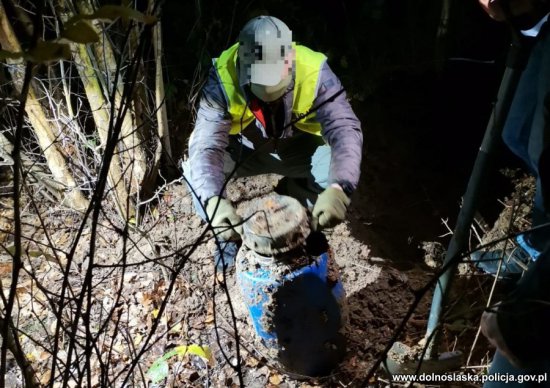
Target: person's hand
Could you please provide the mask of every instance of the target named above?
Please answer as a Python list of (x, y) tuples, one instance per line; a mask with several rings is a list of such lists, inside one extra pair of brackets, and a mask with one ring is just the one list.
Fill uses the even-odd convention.
[[(478, 0), (481, 6), (490, 17), (497, 21), (504, 21), (509, 16), (514, 18), (527, 16), (531, 20), (533, 25), (543, 16), (548, 7), (547, 0)], [(509, 15), (506, 14), (504, 7), (508, 7)], [(504, 2), (508, 3), (503, 5)]]
[(229, 201), (219, 196), (214, 196), (209, 199), (206, 204), (206, 213), (212, 225), (215, 235), (224, 241), (235, 240), (239, 240), (242, 232), (242, 218), (237, 214), (235, 209)]
[(345, 220), (346, 211), (351, 201), (341, 188), (338, 186), (331, 186), (324, 190), (318, 197), (312, 211), (312, 230), (319, 230), (332, 227)]
[(494, 307), (493, 311), (485, 311), (482, 315), (480, 326), (481, 326), (481, 331), (491, 344), (497, 348), (504, 357), (506, 357), (511, 364), (518, 368), (521, 368), (521, 363), (509, 348), (502, 334), (497, 320), (498, 306)]

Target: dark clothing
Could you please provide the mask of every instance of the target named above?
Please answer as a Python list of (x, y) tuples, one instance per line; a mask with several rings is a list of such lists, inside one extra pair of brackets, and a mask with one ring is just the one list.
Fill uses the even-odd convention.
[[(314, 106), (322, 105), (316, 112), (316, 120), (322, 125), (321, 136), (306, 136), (289, 124), (293, 121), (292, 113), (294, 81), (289, 86), (289, 91), (282, 97), (273, 121), (267, 129), (278, 135), (275, 142), (260, 121), (256, 120), (239, 135), (229, 135), (231, 120), (227, 108), (227, 102), (216, 71), (212, 68), (207, 82), (203, 90), (194, 130), (190, 138), (188, 171), (183, 171), (194, 190), (199, 202), (203, 203), (214, 195), (220, 195), (226, 175), (223, 171), (228, 169), (224, 164), (229, 147), (237, 141), (242, 144), (244, 152), (249, 150), (258, 154), (258, 158), (268, 159), (271, 153), (279, 153), (277, 149), (283, 143), (301, 143), (302, 139), (309, 138), (314, 142), (315, 147), (308, 147), (314, 151), (322, 143), (329, 149), (329, 162), (323, 164), (324, 172), (328, 184), (337, 183), (344, 187), (348, 186), (351, 190), (355, 189), (359, 180), (363, 137), (360, 123), (347, 100), (346, 93), (339, 94), (343, 85), (325, 62), (321, 69)], [(256, 172), (256, 174), (271, 172), (289, 176), (286, 170)], [(320, 165), (310, 165), (307, 170), (315, 169), (320, 171)], [(284, 167), (292, 167), (289, 161), (282, 160)], [(240, 150), (236, 153), (229, 152), (233, 157), (240, 154)], [(334, 100), (324, 104), (321, 104), (335, 96)], [(259, 170), (267, 170), (262, 166), (258, 166)], [(315, 157), (308, 155), (310, 161)], [(280, 127), (281, 120), (285, 125)]]
[[(544, 196), (548, 197), (550, 193), (549, 182), (545, 181), (543, 186), (541, 173), (550, 174), (546, 171), (549, 167), (541, 165), (550, 162), (548, 155), (542, 158), (543, 152), (549, 153), (550, 141), (549, 108), (550, 100), (550, 30), (548, 21), (543, 27), (532, 50), (526, 67), (519, 82), (503, 132), (503, 139), (512, 152), (522, 159), (535, 177), (537, 186), (534, 203), (532, 219), (533, 227), (550, 222), (550, 209), (545, 204)], [(531, 245), (539, 251), (543, 251), (550, 240), (550, 228), (545, 228), (527, 235), (527, 239)], [(550, 200), (547, 198), (545, 203), (549, 204)]]
[[(516, 289), (498, 306), (497, 317), (498, 327), (503, 338), (510, 351), (522, 364), (523, 368), (514, 367), (502, 354), (497, 351), (490, 367), (489, 374), (508, 374), (518, 377), (529, 375), (544, 376), (544, 380), (536, 383), (531, 381), (515, 382), (510, 381), (506, 385), (512, 384), (518, 387), (550, 387), (550, 333), (549, 329), (550, 315), (550, 256), (550, 249), (547, 249), (526, 273), (519, 283)], [(504, 386), (504, 382), (500, 381), (486, 382), (484, 386), (490, 388)]]
[[(515, 376), (517, 380), (506, 383), (501, 381), (488, 381), (483, 386), (491, 388), (512, 385), (519, 387), (550, 387), (550, 226), (526, 234), (526, 240), (532, 247), (542, 253), (524, 275), (514, 292), (498, 306), (497, 315), (498, 329), (505, 344), (522, 368), (514, 367), (507, 358), (497, 350), (488, 374), (509, 374)], [(525, 69), (521, 76), (503, 132), (503, 139), (510, 149), (524, 161), (536, 179), (536, 189), (532, 217), (532, 226), (537, 227), (550, 222), (550, 32), (549, 23), (545, 22), (537, 37)], [(519, 381), (529, 374), (543, 376), (544, 382)]]

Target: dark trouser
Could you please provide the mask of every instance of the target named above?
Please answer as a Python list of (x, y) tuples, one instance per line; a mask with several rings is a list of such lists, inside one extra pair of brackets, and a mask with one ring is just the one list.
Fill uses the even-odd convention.
[[(532, 387), (537, 386), (550, 387), (550, 333), (548, 329), (550, 325), (550, 267), (550, 248), (547, 248), (519, 281), (514, 291), (503, 300), (499, 307), (497, 320), (500, 333), (509, 350), (519, 361), (528, 366), (524, 368), (514, 367), (498, 350), (494, 357), (489, 370), (488, 378), (500, 378), (493, 381), (488, 380), (483, 387), (492, 388), (513, 384), (518, 387)], [(504, 375), (513, 376), (514, 381), (509, 380), (507, 384), (501, 380)], [(535, 383), (531, 380), (535, 378)]]
[[(541, 32), (538, 39), (530, 55), (529, 60), (520, 80), (503, 132), (503, 139), (512, 152), (522, 159), (536, 178), (536, 190), (532, 218), (533, 227), (550, 222), (550, 209), (545, 208), (541, 186), (541, 179), (539, 174), (540, 160), (542, 153), (550, 145), (550, 125), (547, 111), (549, 107), (544, 105), (550, 102), (550, 29), (547, 24)], [(527, 239), (531, 245), (539, 251), (543, 251), (550, 240), (550, 228), (546, 228), (528, 234)]]
[[(488, 379), (483, 386), (485, 388), (495, 388), (507, 386), (520, 387), (550, 387), (550, 358), (545, 362), (536, 368), (524, 369), (520, 369), (513, 366), (501, 353), (497, 351), (492, 361), (488, 374)], [(531, 380), (534, 379), (534, 381), (524, 381), (527, 380)], [(489, 381), (489, 379), (493, 379), (493, 381)], [(515, 379), (512, 383), (511, 379)], [(505, 379), (508, 378), (508, 383)]]
[(234, 169), (236, 164), (240, 162), (234, 177), (244, 177), (272, 173), (281, 175), (285, 177), (279, 188), (281, 193), (295, 197), (305, 206), (311, 206), (315, 201), (318, 194), (327, 187), (331, 153), (330, 147), (324, 143), (321, 137), (305, 133), (299, 133), (291, 138), (278, 140), (275, 146), (273, 140), (267, 146), (262, 146), (256, 151), (240, 144), (236, 138), (231, 137), (229, 148), (224, 167), (224, 171), (227, 175)]
[[(272, 140), (254, 148), (245, 142), (241, 145), (238, 137), (231, 135), (229, 145), (224, 156), (224, 172), (227, 177), (237, 168), (232, 177), (246, 177), (271, 173), (284, 176), (277, 188), (277, 192), (294, 197), (307, 207), (312, 207), (319, 193), (328, 186), (328, 177), (330, 168), (331, 152), (330, 147), (326, 145), (321, 137), (305, 133), (299, 133), (289, 138), (276, 141)], [(202, 207), (197, 198), (193, 196), (194, 205), (198, 215), (202, 218), (206, 218)], [(184, 175), (192, 174), (187, 161), (184, 165)]]
[[(503, 132), (503, 139), (512, 152), (523, 160), (536, 178), (536, 189), (532, 217), (532, 225), (536, 227), (550, 222), (549, 200), (544, 198), (542, 188), (550, 188), (550, 182), (542, 182), (539, 172), (546, 168), (540, 164), (541, 155), (548, 152), (550, 141), (550, 120), (549, 116), (550, 102), (550, 29), (548, 23), (542, 30), (530, 55), (529, 60), (520, 80)], [(519, 387), (550, 387), (550, 356), (541, 358), (536, 367), (521, 369), (515, 367), (497, 350), (490, 368), (489, 375), (506, 374), (516, 376), (515, 382), (487, 381), (483, 387), (493, 388), (511, 385)], [(550, 353), (550, 349), (546, 349), (548, 342), (546, 329), (530, 334), (532, 322), (525, 322), (521, 324), (516, 322), (516, 337), (525, 338), (540, 336), (540, 340), (530, 345), (541, 348), (533, 351)], [(544, 228), (526, 235), (528, 242), (540, 252), (550, 250), (550, 228)], [(538, 279), (541, 275), (539, 268), (532, 268), (536, 273), (527, 273), (515, 292), (528, 288), (535, 288), (534, 294), (544, 292), (541, 285), (546, 283), (548, 279)], [(543, 322), (548, 318), (543, 315), (537, 324), (545, 327), (550, 326), (550, 322)], [(525, 381), (525, 375), (532, 375), (536, 378), (541, 378), (545, 381)], [(544, 300), (548, 299), (547, 294), (539, 297)]]

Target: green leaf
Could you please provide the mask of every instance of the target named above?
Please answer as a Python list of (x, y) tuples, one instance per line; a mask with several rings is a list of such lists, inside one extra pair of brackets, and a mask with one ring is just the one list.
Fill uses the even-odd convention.
[(68, 60), (71, 59), (71, 53), (69, 45), (65, 43), (61, 43), (49, 41), (45, 41), (39, 40), (36, 45), (26, 53), (25, 57), (30, 61), (37, 63), (45, 63), (62, 59)]
[(161, 381), (167, 377), (169, 372), (169, 367), (167, 362), (161, 357), (154, 362), (147, 372), (147, 374), (152, 383), (155, 384)]
[(122, 6), (112, 5), (106, 5), (97, 9), (90, 17), (94, 19), (100, 19), (115, 20), (119, 18), (126, 20), (132, 19), (145, 24), (152, 24), (156, 22), (157, 18), (151, 15), (146, 15), (134, 9)]
[(169, 368), (167, 361), (171, 358), (178, 355), (183, 356), (187, 354), (192, 354), (201, 358), (210, 365), (214, 364), (211, 352), (208, 346), (201, 346), (193, 344), (188, 346), (184, 345), (178, 346), (166, 353), (155, 361), (149, 369), (147, 373), (153, 384), (155, 384), (161, 381), (168, 376)]
[(83, 44), (90, 43), (94, 43), (99, 41), (99, 36), (93, 27), (87, 21), (83, 20), (75, 20), (74, 23), (67, 24), (62, 32), (62, 37), (69, 40), (74, 42)]
[[(35, 258), (39, 257), (44, 256), (45, 259), (49, 261), (55, 261), (55, 257), (50, 254), (44, 252), (40, 250), (27, 250), (21, 253), (28, 255), (26, 256)], [(13, 255), (15, 254), (15, 245), (11, 245), (9, 246), (4, 246), (3, 248), (8, 254)]]
[(201, 346), (193, 344), (188, 346), (184, 345), (178, 346), (174, 348), (169, 352), (162, 357), (166, 360), (176, 355), (183, 356), (187, 354), (192, 354), (198, 356), (208, 363), (212, 363), (212, 357), (211, 352), (208, 346)]
[(87, 140), (85, 144), (87, 147), (93, 150), (97, 147), (97, 143), (96, 139), (92, 138), (91, 138)]
[(24, 55), (24, 53), (20, 52), (13, 52), (2, 50), (0, 50), (0, 60), (13, 59), (18, 59), (23, 57)]
[(193, 344), (188, 346), (183, 345), (181, 346), (177, 346), (173, 351), (177, 352), (176, 354), (180, 355), (184, 355), (188, 353), (198, 356), (203, 359), (206, 363), (213, 364), (213, 360), (211, 352), (208, 346), (201, 346)]
[(14, 255), (15, 253), (15, 245), (11, 245), (8, 247), (3, 246), (5, 247), (3, 247), (5, 251), (7, 251), (10, 255)]
[(31, 257), (37, 258), (38, 257), (44, 256), (45, 259), (49, 261), (56, 261), (56, 259), (53, 255), (46, 253), (42, 251), (27, 251), (28, 256)]

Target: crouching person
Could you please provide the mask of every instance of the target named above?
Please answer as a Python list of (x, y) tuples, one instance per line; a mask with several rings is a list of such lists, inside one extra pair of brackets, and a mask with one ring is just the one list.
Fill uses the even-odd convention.
[(218, 240), (215, 259), (218, 270), (233, 265), (238, 248), (242, 221), (232, 204), (225, 196), (224, 186), (227, 177), (241, 177), (272, 173), (284, 175), (276, 189), (278, 193), (292, 196), (312, 210), (313, 227), (319, 229), (331, 227), (344, 220), (351, 196), (359, 180), (362, 151), (362, 133), (360, 123), (347, 100), (340, 81), (328, 66), (325, 56), (293, 42), (291, 30), (280, 20), (269, 16), (260, 16), (249, 21), (240, 32), (239, 41), (215, 58), (206, 84), (203, 89), (194, 130), (189, 140), (189, 158), (184, 164), (184, 174), (194, 194), (194, 205), (199, 216), (211, 223)]

